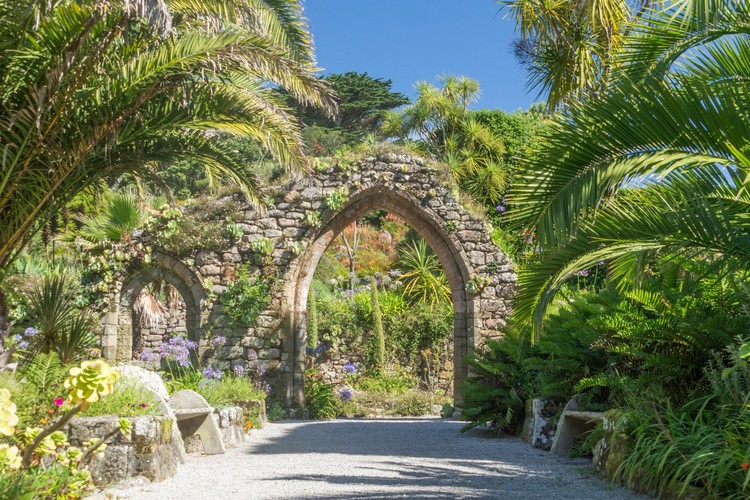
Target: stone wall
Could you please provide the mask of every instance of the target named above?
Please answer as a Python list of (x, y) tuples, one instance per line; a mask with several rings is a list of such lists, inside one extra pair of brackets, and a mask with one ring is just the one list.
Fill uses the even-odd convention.
[[(128, 418), (132, 424), (132, 430), (127, 438), (118, 433), (110, 442), (103, 454), (93, 456), (91, 464), (88, 468), (96, 484), (101, 487), (119, 482), (130, 477), (143, 476), (152, 481), (161, 481), (174, 475), (180, 463), (182, 444), (172, 431), (175, 422), (172, 417), (159, 415)], [(76, 417), (63, 429), (72, 445), (81, 447), (84, 442), (93, 439), (98, 439), (118, 428), (118, 416), (103, 416), (99, 417)]]
[[(278, 396), (289, 406), (301, 406), (304, 396), (305, 348), (308, 292), (315, 269), (326, 248), (346, 226), (376, 209), (384, 209), (398, 216), (415, 229), (433, 249), (446, 272), (454, 301), (454, 379), (462, 378), (468, 372), (463, 358), (486, 338), (501, 336), (516, 278), (508, 258), (489, 240), (490, 229), (485, 221), (462, 208), (451, 185), (442, 181), (449, 174), (421, 159), (389, 153), (330, 168), (285, 186), (277, 192), (274, 202), (263, 211), (248, 205), (232, 217), (242, 234), (234, 246), (226, 250), (201, 252), (188, 265), (156, 250), (151, 263), (133, 266), (124, 274), (105, 319), (104, 352), (107, 357), (125, 356), (128, 352), (119, 345), (128, 342), (128, 328), (120, 317), (127, 314), (133, 293), (153, 276), (161, 276), (178, 289), (187, 304), (186, 324), (189, 336), (201, 342), (201, 354), (207, 361), (225, 369), (238, 364), (249, 370), (262, 369), (274, 374), (273, 386)], [(271, 301), (252, 327), (232, 327), (223, 313), (218, 299), (236, 275), (238, 265), (244, 264), (273, 284)], [(211, 348), (210, 336), (226, 336), (226, 346)], [(258, 251), (259, 242), (270, 245), (270, 256)]]

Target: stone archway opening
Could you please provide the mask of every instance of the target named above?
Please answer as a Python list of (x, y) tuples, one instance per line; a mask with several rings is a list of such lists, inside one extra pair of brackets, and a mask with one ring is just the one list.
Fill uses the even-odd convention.
[[(358, 373), (357, 379), (372, 377), (376, 372), (400, 379), (399, 383), (407, 383), (440, 399), (447, 395), (453, 398), (453, 302), (445, 272), (431, 247), (412, 227), (395, 214), (380, 209), (369, 213), (347, 226), (331, 243), (321, 257), (314, 272), (308, 296), (306, 335), (308, 348), (313, 348), (311, 327), (314, 312), (318, 343), (326, 346), (325, 356), (318, 356), (316, 367), (327, 381), (343, 387), (348, 383), (344, 366), (353, 364)], [(378, 288), (386, 351), (385, 364), (377, 371), (377, 338), (373, 321), (373, 281)]]
[(138, 265), (125, 275), (109, 301), (109, 309), (104, 318), (103, 353), (106, 358), (118, 362), (128, 362), (139, 359), (143, 350), (157, 351), (162, 342), (175, 335), (182, 335), (196, 342), (201, 338), (203, 318), (202, 309), (206, 298), (200, 281), (185, 265), (164, 254), (155, 253), (151, 263)]
[[(294, 335), (293, 351), (294, 363), (294, 378), (292, 399), (298, 406), (304, 402), (304, 378), (306, 349), (308, 297), (314, 273), (325, 251), (347, 226), (376, 210), (384, 210), (397, 216), (409, 225), (425, 240), (437, 257), (446, 275), (450, 289), (453, 306), (453, 380), (458, 381), (468, 374), (465, 357), (476, 345), (481, 328), (480, 319), (474, 312), (479, 309), (479, 297), (469, 293), (467, 285), (471, 279), (469, 258), (440, 220), (429, 211), (424, 209), (419, 201), (402, 192), (380, 186), (375, 186), (356, 193), (341, 210), (331, 216), (300, 259), (300, 273), (297, 280), (294, 301), (295, 320), (293, 325)], [(458, 384), (454, 384), (453, 391), (454, 403), (459, 403)]]

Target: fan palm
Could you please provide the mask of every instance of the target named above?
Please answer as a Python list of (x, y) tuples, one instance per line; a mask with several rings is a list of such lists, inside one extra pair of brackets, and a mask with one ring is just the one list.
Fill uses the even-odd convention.
[(698, 257), (711, 260), (720, 271), (750, 272), (750, 219), (748, 185), (750, 181), (750, 96), (746, 88), (750, 77), (750, 6), (740, 1), (706, 2), (685, 0), (668, 12), (649, 13), (647, 21), (634, 27), (617, 62), (622, 66), (616, 81), (600, 96), (591, 96), (567, 110), (550, 129), (510, 201), (515, 204), (515, 221), (536, 231), (542, 252), (538, 262), (529, 264), (520, 275), (520, 293), (515, 313), (518, 319), (540, 325), (546, 306), (568, 276), (604, 259), (614, 259), (611, 268), (616, 276), (626, 276), (647, 252), (659, 252), (683, 258)]
[(39, 226), (83, 188), (125, 173), (146, 177), (156, 172), (161, 164), (178, 159), (195, 159), (244, 187), (249, 195), (257, 194), (258, 186), (250, 169), (235, 153), (222, 145), (216, 132), (258, 140), (289, 168), (300, 168), (304, 162), (298, 124), (274, 92), (273, 86), (283, 87), (303, 103), (332, 110), (335, 106), (326, 84), (316, 78), (310, 39), (298, 0), (119, 0), (108, 2), (89, 0), (26, 1), (0, 0), (0, 146), (3, 150), (0, 180), (0, 270), (6, 267), (31, 238)]

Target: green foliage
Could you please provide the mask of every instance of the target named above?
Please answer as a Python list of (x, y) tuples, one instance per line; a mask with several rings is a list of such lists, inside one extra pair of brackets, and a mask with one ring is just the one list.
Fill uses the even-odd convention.
[(208, 403), (213, 406), (223, 407), (230, 406), (236, 402), (250, 400), (265, 400), (266, 394), (258, 388), (250, 378), (241, 376), (231, 376), (226, 374), (218, 380), (207, 381), (198, 386), (197, 392), (204, 396)]
[(28, 302), (28, 319), (40, 332), (26, 340), (29, 342), (28, 354), (32, 356), (39, 353), (56, 352), (63, 364), (77, 362), (91, 355), (90, 351), (98, 344), (94, 334), (95, 322), (91, 316), (78, 308), (76, 292), (65, 274), (45, 276), (40, 286), (30, 296)]
[(327, 156), (344, 145), (353, 145), (361, 141), (367, 134), (377, 132), (384, 112), (409, 102), (403, 94), (391, 91), (392, 81), (374, 78), (365, 73), (348, 72), (341, 74), (332, 74), (321, 77), (331, 86), (338, 96), (338, 114), (332, 117), (306, 106), (300, 109), (301, 120), (305, 127), (303, 133), (308, 153), (317, 156)]
[(466, 77), (445, 76), (438, 79), (443, 88), (438, 88), (426, 82), (419, 82), (416, 86), (419, 93), (416, 101), (401, 112), (389, 112), (385, 114), (382, 130), (385, 135), (399, 138), (403, 142), (415, 136), (431, 156), (445, 162), (451, 170), (453, 177), (462, 189), (484, 205), (492, 206), (504, 196), (508, 178), (508, 170), (502, 162), (502, 156), (505, 151), (504, 139), (473, 117), (468, 111), (468, 105), (477, 100), (479, 95), (479, 83)]
[(231, 198), (221, 198), (217, 199), (206, 196), (192, 199), (181, 210), (171, 209), (166, 209), (155, 219), (150, 222), (149, 229), (155, 240), (166, 252), (179, 257), (194, 257), (199, 251), (221, 251), (229, 248), (239, 233), (235, 225), (234, 219), (241, 210), (242, 205), (238, 200)]
[[(223, 133), (259, 142), (285, 167), (298, 168), (305, 164), (298, 123), (272, 86), (285, 89), (302, 102), (331, 111), (336, 107), (328, 84), (314, 77), (313, 46), (298, 0), (231, 2), (218, 8), (211, 2), (160, 2), (160, 9), (146, 9), (149, 15), (136, 15), (130, 2), (109, 2), (104, 14), (98, 1), (86, 0), (43, 6), (4, 2), (0, 12), (2, 54), (0, 60), (0, 115), (14, 118), (3, 130), (0, 143), (10, 145), (3, 158), (3, 181), (0, 211), (0, 269), (6, 268), (40, 228), (56, 217), (79, 191), (129, 173), (143, 180), (154, 180), (164, 165), (180, 159), (201, 162), (209, 176), (221, 176), (257, 199), (258, 184), (251, 167), (234, 147), (220, 139)], [(190, 87), (189, 106), (183, 92)]]
[(693, 488), (706, 494), (707, 498), (723, 498), (734, 499), (747, 498), (750, 488), (750, 472), (747, 465), (750, 461), (750, 440), (747, 435), (750, 424), (750, 410), (746, 404), (727, 406), (715, 405), (714, 394), (677, 406), (656, 404), (627, 412), (620, 418), (618, 432), (626, 432), (631, 440), (630, 447), (617, 471), (629, 486), (660, 496), (669, 494), (679, 497), (689, 494)]
[(334, 386), (323, 381), (322, 376), (315, 368), (308, 368), (305, 373), (305, 400), (306, 408), (311, 419), (330, 419), (335, 418), (338, 413), (338, 398), (335, 392)]
[(403, 394), (419, 385), (419, 380), (414, 376), (403, 370), (395, 370), (387, 371), (380, 369), (368, 372), (355, 382), (355, 388), (359, 390), (371, 393), (399, 394)]
[(249, 327), (254, 326), (257, 317), (267, 306), (270, 300), (270, 289), (261, 276), (249, 276), (247, 268), (242, 266), (239, 271), (234, 281), (230, 283), (220, 298), (222, 310), (230, 319), (231, 324), (236, 326)]
[(0, 489), (4, 498), (20, 500), (52, 499), (63, 498), (80, 498), (88, 492), (94, 490), (89, 472), (84, 470), (73, 470), (57, 462), (46, 468), (37, 467), (26, 470), (11, 470), (0, 467)]
[(664, 10), (643, 9), (644, 19), (630, 27), (622, 49), (611, 60), (614, 70), (601, 89), (561, 114), (544, 133), (509, 199), (517, 226), (535, 231), (541, 250), (538, 263), (525, 267), (519, 278), (519, 293), (514, 312), (517, 320), (530, 321), (538, 330), (546, 308), (560, 287), (572, 274), (603, 260), (613, 260), (612, 274), (636, 279), (656, 254), (696, 262), (711, 261), (716, 273), (747, 273), (750, 253), (747, 216), (750, 199), (747, 184), (748, 93), (733, 83), (750, 72), (746, 56), (750, 43), (744, 35), (750, 14), (747, 2), (732, 0), (711, 3), (687, 0), (674, 9), (670, 2)]
[(362, 323), (358, 319), (356, 310), (352, 306), (352, 302), (332, 295), (319, 296), (318, 302), (319, 310), (319, 325), (320, 341), (326, 343), (330, 349), (337, 350), (344, 349), (346, 345), (355, 350), (362, 345), (364, 329)]
[(524, 337), (508, 332), (502, 341), (488, 341), (486, 347), (467, 360), (470, 372), (460, 389), (463, 398), (461, 419), (469, 422), (461, 429), (465, 431), (489, 423), (496, 433), (518, 434), (523, 424), (525, 400), (528, 396), (527, 391), (528, 380), (521, 367), (521, 362), (526, 358), (530, 344)]
[(311, 289), (309, 293), (309, 311), (307, 329), (307, 347), (314, 349), (319, 345), (318, 322), (318, 312), (317, 299), (313, 290)]
[[(67, 375), (67, 371), (56, 351), (47, 353), (39, 353), (19, 368), (16, 378), (20, 383), (7, 382), (13, 398), (18, 407), (19, 427), (34, 425), (48, 416), (48, 411), (53, 408), (53, 401), (57, 398), (63, 396), (62, 384)], [(30, 386), (34, 390), (29, 390)]]
[(250, 249), (253, 253), (253, 258), (257, 264), (261, 265), (270, 263), (274, 247), (274, 243), (271, 239), (264, 237), (260, 237), (250, 242)]
[(432, 414), (432, 406), (447, 404), (448, 396), (415, 389), (410, 389), (395, 393), (391, 392), (358, 390), (354, 393), (351, 399), (341, 404), (339, 413), (347, 417), (367, 417), (375, 415), (389, 417), (423, 416)]
[(331, 210), (337, 210), (342, 207), (348, 198), (349, 194), (348, 188), (343, 187), (336, 190), (332, 191), (326, 196), (325, 203), (327, 207)]
[(273, 402), (267, 409), (267, 417), (270, 422), (274, 422), (283, 419), (286, 415), (284, 408), (277, 402)]
[(403, 247), (399, 255), (398, 267), (404, 272), (399, 279), (404, 282), (404, 295), (414, 302), (436, 304), (442, 301), (450, 302), (451, 294), (446, 276), (437, 258), (424, 240), (421, 238)]
[(83, 416), (95, 416), (114, 415), (122, 417), (132, 417), (144, 415), (155, 415), (161, 413), (158, 402), (152, 391), (135, 382), (126, 380), (115, 385), (111, 395), (89, 405), (87, 409), (80, 414)]
[(80, 222), (84, 225), (74, 234), (90, 244), (95, 244), (109, 241), (118, 243), (129, 240), (135, 230), (140, 229), (146, 220), (146, 213), (137, 199), (134, 191), (125, 191), (123, 192), (108, 192), (103, 201), (103, 210), (95, 216), (85, 215), (80, 217)]
[(376, 368), (382, 370), (385, 366), (386, 355), (385, 350), (385, 335), (383, 327), (382, 313), (380, 307), (377, 278), (373, 278), (371, 286), (372, 294), (372, 307), (373, 327), (375, 346), (376, 358)]

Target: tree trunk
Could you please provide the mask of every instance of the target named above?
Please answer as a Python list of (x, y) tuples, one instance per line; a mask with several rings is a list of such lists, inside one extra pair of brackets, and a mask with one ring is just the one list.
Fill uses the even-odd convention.
[(6, 341), (10, 333), (13, 323), (9, 317), (9, 311), (7, 303), (7, 297), (4, 290), (0, 286), (0, 371), (10, 362), (12, 351), (5, 349)]

